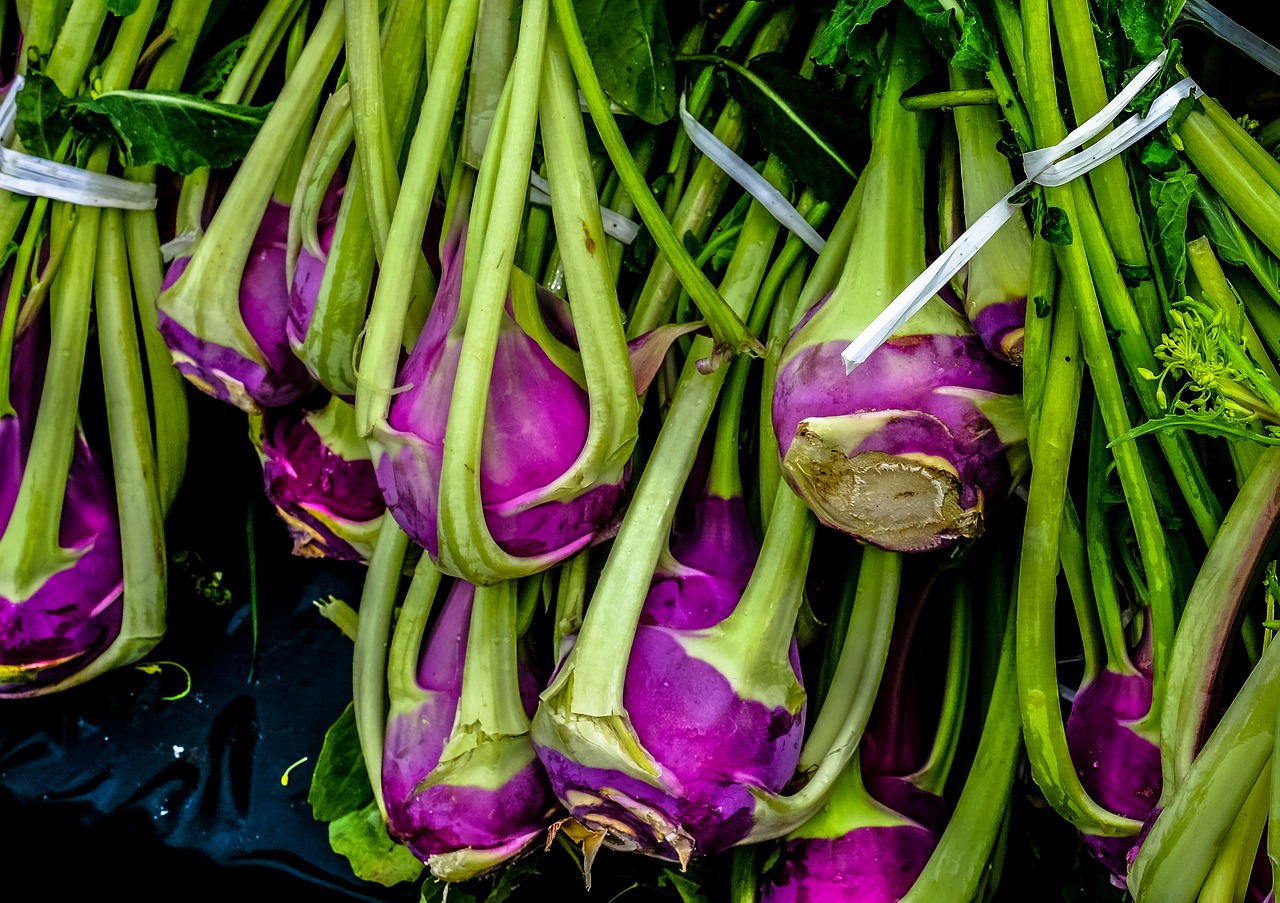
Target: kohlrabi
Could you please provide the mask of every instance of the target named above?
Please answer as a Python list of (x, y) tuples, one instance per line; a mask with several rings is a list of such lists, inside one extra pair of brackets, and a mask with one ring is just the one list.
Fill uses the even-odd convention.
[[(380, 483), (394, 517), (448, 572), (482, 584), (545, 569), (594, 541), (615, 515), (637, 430), (638, 406), (576, 93), (555, 29), (547, 41), (547, 11), (539, 4), (522, 8), (520, 39), (478, 176), (458, 167), (448, 215), (440, 286), (427, 323), (399, 378), (405, 389), (397, 394), (371, 436)], [(551, 185), (552, 209), (559, 234), (575, 236), (559, 244), (573, 326), (561, 330), (543, 309), (550, 299), (512, 262), (527, 189), (534, 131), (539, 118)], [(381, 314), (380, 301), (400, 276), (381, 271), (369, 328)], [(430, 197), (419, 199), (423, 224)], [(391, 227), (395, 243), (402, 204)], [(357, 394), (357, 412), (362, 411), (363, 382)], [(365, 359), (373, 352), (366, 338)]]
[[(272, 199), (290, 158), (306, 145), (299, 140), (311, 118), (311, 111), (344, 42), (341, 0), (329, 0), (299, 55), (256, 138), (204, 233), (195, 235), (191, 255), (172, 264), (159, 300), (160, 326), (179, 370), (201, 390), (250, 412), (299, 400), (314, 388), (314, 380), (291, 350), (286, 327), (289, 299), (285, 268), (289, 212), (287, 204)], [(255, 27), (259, 57), (245, 53), (222, 92), (221, 99), (238, 99), (275, 33), (284, 28), (296, 10), (296, 4), (268, 4)], [(188, 178), (184, 191), (185, 228), (198, 234), (200, 214), (188, 212), (203, 200), (206, 171)], [(283, 198), (290, 199), (293, 186), (285, 183)]]
[(497, 869), (544, 838), (557, 804), (529, 739), (529, 718), (536, 705), (536, 680), (519, 646), (516, 584), (512, 581), (480, 588), (456, 580), (425, 641), (426, 620), (442, 577), (424, 556), (411, 585), (393, 636), (387, 675), (390, 704), (382, 754), (382, 792), (389, 834), (426, 862), (434, 876), (449, 881), (464, 880)]
[(319, 406), (296, 405), (270, 409), (251, 418), (251, 434), (262, 462), (266, 494), (286, 524), (294, 541), (294, 555), (364, 561), (371, 555), (385, 505), (377, 484), (368, 445), (356, 435), (353, 407), (335, 396)]
[(888, 550), (924, 551), (982, 534), (987, 513), (1010, 494), (1026, 437), (1016, 372), (989, 354), (962, 315), (935, 296), (847, 377), (839, 354), (925, 266), (924, 194), (927, 118), (904, 109), (899, 98), (926, 73), (925, 48), (914, 25), (900, 25), (893, 36), (893, 52), (874, 102), (872, 155), (855, 192), (858, 214), (842, 274), (833, 292), (807, 310), (783, 351), (773, 398), (773, 419), (786, 478), (824, 523)]

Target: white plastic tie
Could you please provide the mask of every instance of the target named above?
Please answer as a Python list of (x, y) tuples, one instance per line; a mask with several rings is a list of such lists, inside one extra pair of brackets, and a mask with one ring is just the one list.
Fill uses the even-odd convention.
[(155, 184), (137, 182), (87, 170), (68, 164), (55, 162), (12, 148), (15, 129), (17, 96), (25, 81), (17, 75), (0, 103), (0, 189), (27, 196), (39, 196), (83, 206), (106, 207), (133, 210), (151, 210), (157, 206)]
[(1024, 153), (1022, 161), (1027, 177), (985, 213), (918, 276), (840, 353), (848, 375), (929, 301), (1025, 203), (1027, 197), (1014, 201), (1033, 184), (1054, 187), (1066, 184), (1126, 150), (1167, 121), (1181, 101), (1203, 93), (1191, 78), (1185, 78), (1158, 96), (1145, 116), (1133, 115), (1092, 146), (1077, 153), (1072, 153), (1105, 131), (1161, 69), (1167, 55), (1163, 53), (1149, 63), (1112, 101), (1054, 146)]
[[(604, 230), (606, 234), (626, 244), (631, 244), (639, 234), (640, 226), (632, 220), (615, 211), (601, 206), (600, 211)], [(550, 206), (551, 202), (549, 181), (536, 173), (530, 173), (530, 201), (541, 206)]]
[(687, 109), (683, 93), (679, 103), (679, 111), (683, 126), (694, 146), (706, 157), (711, 160), (760, 204), (783, 226), (801, 238), (809, 248), (820, 254), (826, 242), (780, 191), (697, 120)]
[(1260, 37), (1226, 16), (1222, 12), (1203, 0), (1186, 0), (1182, 12), (1202, 24), (1209, 31), (1219, 38), (1232, 45), (1248, 56), (1274, 73), (1280, 76), (1280, 50)]

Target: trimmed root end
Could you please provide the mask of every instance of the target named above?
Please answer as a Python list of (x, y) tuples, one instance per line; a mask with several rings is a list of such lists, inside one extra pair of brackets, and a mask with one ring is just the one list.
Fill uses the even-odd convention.
[(946, 546), (958, 540), (975, 538), (983, 533), (983, 507), (981, 496), (974, 507), (965, 510), (960, 503), (960, 481), (955, 470), (939, 459), (923, 455), (893, 455), (872, 450), (850, 458), (840, 449), (830, 446), (802, 423), (783, 464), (795, 487), (823, 523), (880, 548), (901, 552), (925, 551)]

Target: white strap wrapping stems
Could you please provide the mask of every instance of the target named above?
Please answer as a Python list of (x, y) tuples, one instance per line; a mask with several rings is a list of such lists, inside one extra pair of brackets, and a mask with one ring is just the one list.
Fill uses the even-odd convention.
[(1065, 184), (1126, 150), (1168, 120), (1180, 102), (1203, 93), (1191, 78), (1184, 79), (1158, 96), (1146, 116), (1133, 115), (1091, 147), (1067, 156), (1101, 134), (1162, 68), (1167, 54), (1163, 53), (1148, 64), (1110, 103), (1052, 147), (1030, 151), (1021, 158), (1028, 177), (985, 213), (889, 304), (841, 354), (846, 374), (850, 373), (937, 293), (1018, 210), (1027, 198), (1014, 202), (1033, 184), (1053, 187)]
[(707, 129), (687, 110), (683, 93), (679, 103), (679, 111), (683, 126), (694, 146), (705, 156), (710, 159), (757, 201), (783, 226), (798, 236), (814, 251), (820, 253), (825, 246), (825, 241), (778, 189)]
[(49, 160), (11, 148), (16, 117), (16, 98), (25, 81), (17, 75), (0, 103), (0, 188), (27, 196), (39, 196), (84, 206), (107, 207), (134, 210), (150, 210), (156, 208), (156, 190), (154, 184), (132, 181)]

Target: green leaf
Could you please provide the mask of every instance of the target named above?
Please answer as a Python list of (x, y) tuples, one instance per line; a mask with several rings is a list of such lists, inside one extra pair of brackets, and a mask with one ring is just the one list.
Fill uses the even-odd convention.
[(1157, 56), (1165, 49), (1163, 39), (1164, 27), (1162, 11), (1157, 12), (1147, 0), (1125, 0), (1118, 5), (1118, 17), (1123, 32), (1131, 44), (1136, 57), (1144, 64)]
[(938, 52), (958, 67), (984, 72), (989, 69), (996, 52), (996, 44), (972, 0), (961, 0), (957, 3), (944, 3), (939, 0), (907, 0), (907, 4), (919, 20), (926, 38)]
[(1215, 412), (1168, 415), (1149, 421), (1135, 427), (1109, 443), (1107, 447), (1112, 447), (1121, 442), (1160, 431), (1171, 432), (1178, 430), (1186, 430), (1214, 437), (1251, 440), (1265, 445), (1280, 445), (1280, 436), (1253, 430), (1229, 420)]
[(1254, 234), (1244, 226), (1219, 197), (1202, 187), (1197, 187), (1194, 197), (1195, 219), (1197, 228), (1207, 236), (1221, 259), (1229, 264), (1246, 268), (1271, 291), (1280, 284), (1280, 262)]
[(314, 818), (319, 821), (332, 822), (353, 812), (361, 810), (374, 801), (374, 796), (365, 766), (357, 732), (353, 704), (348, 704), (343, 713), (327, 731), (314, 771), (308, 797)]
[(66, 113), (66, 100), (52, 79), (39, 73), (33, 72), (26, 76), (25, 83), (16, 98), (15, 129), (24, 148), (32, 154), (49, 159), (53, 158), (60, 143), (69, 128), (69, 118)]
[(127, 16), (136, 12), (140, 5), (140, 0), (104, 0), (104, 4), (109, 12), (117, 16)]
[(475, 895), (459, 889), (458, 884), (452, 884), (429, 877), (424, 882), (421, 890), (420, 903), (444, 903), (447, 897), (448, 903), (476, 903), (477, 899)]
[(249, 41), (249, 35), (247, 34), (232, 42), (207, 59), (194, 75), (190, 89), (191, 94), (203, 97), (216, 93), (222, 89), (229, 75)]
[(674, 48), (662, 3), (658, 0), (573, 0), (584, 40), (602, 86), (613, 101), (652, 125), (666, 122), (676, 114), (678, 103), (674, 62)]
[(1043, 212), (1040, 227), (1040, 233), (1043, 238), (1053, 244), (1062, 245), (1070, 245), (1073, 240), (1073, 232), (1071, 224), (1066, 212), (1062, 208), (1046, 206)]
[(1188, 216), (1191, 202), (1196, 190), (1198, 178), (1183, 164), (1179, 169), (1162, 178), (1152, 178), (1149, 190), (1150, 201), (1155, 215), (1155, 233), (1156, 243), (1171, 287), (1177, 297), (1182, 296), (1186, 270), (1186, 247)]
[(329, 841), (332, 849), (347, 858), (355, 875), (361, 879), (389, 887), (403, 882), (416, 880), (425, 866), (409, 849), (394, 842), (387, 833), (385, 824), (377, 806), (372, 802), (364, 808), (347, 814), (329, 824)]
[(748, 119), (765, 149), (783, 162), (795, 179), (810, 187), (819, 199), (835, 200), (846, 196), (856, 176), (851, 159), (869, 145), (866, 118), (848, 101), (847, 96), (799, 76), (780, 53), (768, 53), (753, 58), (746, 69), (731, 64), (726, 70), (735, 94), (749, 114)]
[(252, 143), (269, 111), (269, 105), (258, 107), (219, 103), (183, 93), (146, 90), (124, 90), (104, 93), (95, 98), (71, 101), (74, 110), (91, 118), (102, 117), (109, 123), (131, 165), (159, 164), (184, 175), (205, 167), (222, 168), (231, 166), (242, 158)]
[(678, 893), (683, 903), (709, 903), (708, 898), (702, 892), (700, 885), (695, 881), (668, 868), (663, 870), (659, 878), (659, 887), (671, 887)]
[(833, 68), (844, 74), (860, 75), (878, 68), (876, 46), (879, 36), (878, 31), (867, 27), (877, 12), (893, 0), (838, 0), (826, 27), (815, 44), (812, 58), (816, 63)]

